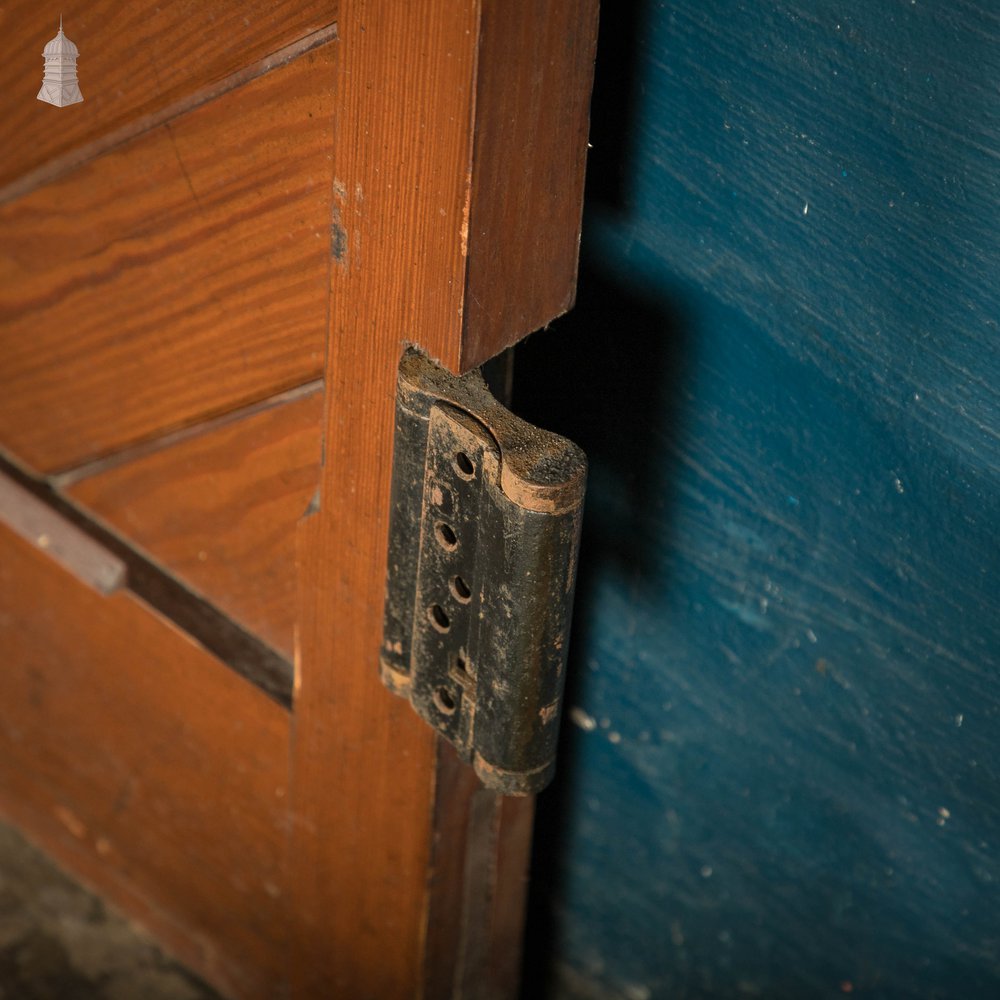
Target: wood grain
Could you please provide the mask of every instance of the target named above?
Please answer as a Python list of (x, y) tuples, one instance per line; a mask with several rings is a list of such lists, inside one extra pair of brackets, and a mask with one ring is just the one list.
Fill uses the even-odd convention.
[[(517, 798), (507, 797), (497, 802), (495, 857), (492, 861), (492, 891), (487, 928), (488, 944), (484, 955), (485, 981), (489, 984), (484, 993), (495, 1000), (519, 996), (521, 992), (526, 913), (528, 909), (529, 881), (536, 800), (534, 796)], [(479, 971), (481, 981), (484, 974), (482, 966)]]
[(124, 590), (103, 598), (13, 533), (0, 526), (0, 769), (0, 806), (118, 903), (147, 920), (182, 959), (233, 996), (273, 998), (282, 975), (285, 899), (282, 893), (288, 716), (258, 690), (229, 671)]
[[(90, 161), (75, 172), (0, 207), (7, 254), (0, 262), (0, 441), (23, 463), (52, 474), (123, 451), (325, 374), (321, 502), (295, 533), (298, 564), (297, 698), (287, 753), (287, 715), (124, 592), (100, 600), (14, 538), (0, 554), (4, 640), (13, 662), (0, 712), (10, 802), (41, 835), (159, 927), (194, 967), (239, 997), (282, 995), (281, 950), (292, 997), (412, 997), (429, 978), (428, 919), (443, 902), (430, 878), (433, 839), (457, 813), (438, 781), (436, 737), (377, 680), (396, 369), (404, 344), (416, 343), (454, 370), (488, 356), (552, 318), (571, 298), (578, 213), (550, 206), (552, 163), (579, 163), (580, 121), (561, 127), (539, 103), (528, 77), (541, 72), (555, 108), (582, 107), (560, 93), (580, 86), (591, 0), (564, 0), (581, 18), (578, 38), (561, 1), (530, 9), (493, 0), (349, 0), (338, 9), (341, 42), (324, 46)], [(529, 826), (521, 812), (507, 843), (502, 808), (499, 822), (462, 826), (496, 838), (497, 869), (513, 880), (496, 893), (517, 910)], [(493, 240), (511, 242), (497, 264), (471, 265)], [(287, 897), (280, 873), (283, 823), (289, 835)], [(497, 935), (488, 927), (474, 952), (487, 963)], [(118, 801), (135, 839), (126, 844), (115, 810)], [(476, 907), (484, 922), (511, 929), (487, 907)], [(274, 805), (288, 780), (290, 813)], [(505, 296), (529, 300), (524, 309), (507, 308)], [(477, 832), (459, 851), (484, 847)], [(526, 36), (528, 24), (540, 29), (544, 44)], [(501, 94), (505, 66), (513, 97)]]
[(377, 668), (383, 596), (396, 370), (405, 339), (430, 338), (432, 353), (458, 364), (464, 267), (461, 236), (467, 193), (478, 6), (475, 0), (433, 0), (424, 4), (353, 0), (341, 7), (335, 198), (345, 233), (346, 253), (332, 272), (325, 457), (320, 511), (303, 522), (300, 534), (302, 632), (292, 760), (293, 827), (290, 876), (296, 925), (291, 947), (291, 995), (296, 998), (323, 996), (411, 997), (421, 981), (435, 777), (435, 737), (408, 706), (381, 687)]
[(516, 996), (520, 982), (522, 947), (535, 797), (501, 797), (484, 788), (472, 769), (463, 763), (450, 745), (441, 740), (438, 747), (434, 839), (429, 875), (430, 894), (425, 951), (425, 995), (429, 997), (474, 997), (478, 1000), (500, 1000)]
[[(434, 738), (404, 703), (382, 689), (378, 676), (396, 368), (405, 343), (416, 342), (454, 371), (476, 356), (463, 348), (468, 342), (487, 354), (526, 333), (512, 313), (480, 332), (479, 320), (466, 320), (470, 210), (476, 180), (473, 171), (476, 75), (504, 46), (479, 48), (484, 7), (476, 0), (439, 0), (415, 5), (379, 0), (347, 0), (341, 7), (335, 210), (343, 231), (342, 252), (331, 273), (331, 313), (321, 505), (300, 530), (302, 628), (293, 748), (293, 835), (290, 876), (296, 922), (291, 963), (292, 996), (411, 997), (428, 976), (426, 934), (434, 886), (428, 879), (435, 822), (437, 768)], [(490, 197), (498, 198), (529, 169), (516, 156)], [(552, 155), (546, 144), (566, 140), (556, 132), (519, 151), (528, 160)], [(515, 60), (510, 69), (518, 79), (538, 66)], [(548, 246), (575, 254), (574, 240), (556, 240)], [(554, 4), (535, 12), (539, 24), (554, 16)], [(552, 273), (573, 273), (563, 262)], [(543, 323), (552, 316), (532, 315), (532, 322)], [(502, 18), (505, 5), (496, 3), (495, 17)]]
[(26, 0), (15, 0), (0, 7), (0, 34), (6, 41), (0, 75), (0, 187), (43, 164), (109, 134), (125, 124), (152, 115), (198, 89), (209, 85), (337, 20), (336, 0), (271, 3), (266, 0), (209, 0), (183, 0), (166, 4), (143, 0), (125, 5), (108, 0), (81, 0), (65, 11), (65, 32), (80, 50), (78, 69), (84, 101), (70, 110), (56, 109), (35, 100), (43, 73), (42, 49), (58, 29), (59, 8)]
[(597, 31), (598, 0), (564, 0), (541, 5), (535, 0), (507, 0), (482, 4), (475, 111), (472, 179), (461, 369), (465, 371), (478, 366), (569, 309), (574, 299)]
[(316, 50), (92, 162), (64, 179), (0, 208), (5, 253), (0, 262), (0, 441), (22, 462), (43, 473), (63, 469), (314, 378), (321, 370), (324, 351), (330, 242), (331, 120), (335, 42)]
[(322, 390), (317, 388), (273, 401), (246, 414), (236, 414), (137, 456), (127, 454), (62, 486), (66, 493), (179, 579), (291, 659), (296, 612), (296, 572), (294, 530), (318, 487)]

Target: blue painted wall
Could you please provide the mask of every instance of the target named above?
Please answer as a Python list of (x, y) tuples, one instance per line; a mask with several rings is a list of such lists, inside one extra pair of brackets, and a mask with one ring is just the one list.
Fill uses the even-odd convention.
[(997, 340), (1000, 314), (1000, 8), (990, 0), (747, 0), (610, 3), (603, 14), (579, 305), (574, 313), (518, 350), (516, 407), (527, 416), (576, 439), (592, 463), (560, 778), (541, 800), (526, 987), (530, 996), (627, 998), (1000, 997), (1000, 424)]

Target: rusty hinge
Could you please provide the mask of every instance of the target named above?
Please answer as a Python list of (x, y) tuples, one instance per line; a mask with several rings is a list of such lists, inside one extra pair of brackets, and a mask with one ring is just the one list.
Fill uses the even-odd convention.
[(519, 420), (492, 397), (478, 371), (456, 378), (412, 350), (403, 356), (399, 373), (392, 486), (392, 503), (381, 675), (387, 686), (410, 701), (416, 712), (455, 745), (486, 786), (506, 794), (527, 794), (542, 789), (553, 777), (586, 475), (586, 457), (574, 443)]

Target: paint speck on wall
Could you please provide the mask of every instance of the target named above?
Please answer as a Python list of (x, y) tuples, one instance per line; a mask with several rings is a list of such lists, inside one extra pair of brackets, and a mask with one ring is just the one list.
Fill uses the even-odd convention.
[(623, 993), (625, 1000), (649, 1000), (652, 996), (652, 992), (650, 988), (643, 984), (626, 984), (623, 989)]

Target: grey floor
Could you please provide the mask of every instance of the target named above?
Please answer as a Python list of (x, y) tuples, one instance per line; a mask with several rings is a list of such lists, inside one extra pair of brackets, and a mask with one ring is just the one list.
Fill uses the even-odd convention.
[(99, 899), (72, 881), (14, 830), (0, 822), (0, 1000), (219, 1000), (218, 995), (162, 953), (147, 936)]

